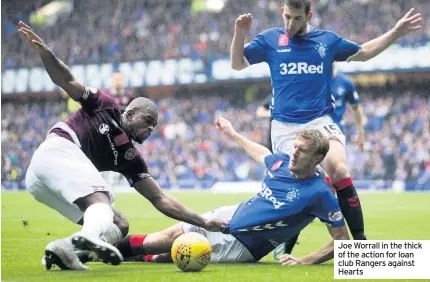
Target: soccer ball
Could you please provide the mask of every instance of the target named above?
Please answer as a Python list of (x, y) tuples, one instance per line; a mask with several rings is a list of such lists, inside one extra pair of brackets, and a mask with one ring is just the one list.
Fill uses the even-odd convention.
[(209, 242), (206, 237), (198, 233), (190, 232), (180, 235), (174, 242), (172, 246), (171, 252), (171, 256), (174, 262), (179, 269), (185, 272), (196, 272), (200, 271), (206, 267), (210, 260), (212, 252), (212, 248)]

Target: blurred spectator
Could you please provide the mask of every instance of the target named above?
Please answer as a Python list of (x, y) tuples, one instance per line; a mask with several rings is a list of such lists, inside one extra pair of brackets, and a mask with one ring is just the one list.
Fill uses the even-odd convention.
[(135, 95), (131, 90), (125, 89), (124, 84), (124, 79), (122, 74), (118, 72), (117, 72), (113, 74), (112, 79), (112, 86), (110, 89), (106, 89), (105, 92), (111, 96), (115, 101), (118, 106), (120, 107), (121, 111), (124, 111), (126, 107), (135, 97)]
[[(206, 12), (190, 13), (191, 0), (160, 1), (156, 0), (106, 0), (104, 1), (74, 1), (74, 10), (69, 18), (62, 18), (52, 27), (34, 27), (59, 57), (68, 65), (94, 63), (178, 58), (185, 57), (208, 59), (221, 56), (228, 56), (233, 32), (234, 21), (238, 15), (252, 11), (254, 18), (250, 39), (267, 28), (283, 25), (279, 9), (281, 5), (280, 0), (228, 0), (221, 12), (216, 14)], [(329, 1), (312, 1), (314, 15), (311, 23), (316, 27), (332, 30), (344, 37), (360, 44), (376, 37), (387, 31), (412, 7), (424, 15), (430, 14), (430, 0), (413, 0), (409, 1), (397, 0), (372, 1), (352, 0), (331, 0)], [(20, 19), (28, 22), (29, 14), (50, 1), (39, 1), (15, 0), (2, 2), (2, 67), (31, 67), (42, 64), (39, 58), (19, 37), (15, 26)], [(421, 30), (402, 38), (398, 43), (404, 46), (414, 46), (427, 44), (430, 38), (430, 21), (430, 17), (424, 17)]]
[(81, 106), (81, 105), (76, 101), (71, 98), (65, 91), (61, 89), (61, 96), (66, 104), (65, 110), (66, 111), (62, 112), (61, 117), (62, 120), (66, 120), (70, 114), (74, 113), (75, 112), (82, 107)]

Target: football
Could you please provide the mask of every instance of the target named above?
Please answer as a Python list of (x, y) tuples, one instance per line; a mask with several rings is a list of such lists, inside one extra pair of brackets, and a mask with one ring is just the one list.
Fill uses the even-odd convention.
[(179, 269), (185, 272), (197, 272), (202, 270), (206, 267), (210, 260), (212, 252), (212, 248), (211, 245), (206, 237), (198, 233), (190, 232), (180, 235), (174, 242), (172, 246), (171, 252), (171, 256), (174, 262)]

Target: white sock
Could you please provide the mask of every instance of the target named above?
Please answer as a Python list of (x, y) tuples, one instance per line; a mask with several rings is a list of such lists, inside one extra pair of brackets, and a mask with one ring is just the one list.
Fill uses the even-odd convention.
[(84, 214), (84, 222), (82, 232), (95, 237), (100, 238), (101, 234), (105, 232), (113, 223), (114, 217), (114, 213), (110, 205), (103, 203), (97, 203), (92, 205), (87, 208)]
[(100, 237), (103, 241), (113, 245), (115, 243), (119, 242), (123, 237), (123, 235), (121, 231), (118, 227), (118, 226), (113, 223), (108, 227), (108, 228), (103, 231)]

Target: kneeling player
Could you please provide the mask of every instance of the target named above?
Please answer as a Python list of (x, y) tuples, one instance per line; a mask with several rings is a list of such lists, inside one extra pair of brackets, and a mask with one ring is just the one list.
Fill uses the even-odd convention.
[[(145, 235), (133, 235), (125, 237), (116, 245), (126, 260), (142, 260), (160, 262), (171, 262), (170, 251), (174, 240), (182, 234), (188, 232), (198, 232), (207, 237), (213, 248), (211, 262), (236, 263), (258, 261), (268, 254), (283, 242), (296, 235), (316, 217), (327, 224), (330, 233), (335, 240), (349, 240), (338, 202), (327, 186), (322, 175), (316, 170), (316, 166), (322, 161), (329, 148), (329, 142), (319, 131), (312, 129), (306, 129), (298, 133), (291, 158), (287, 155), (279, 153), (273, 154), (266, 148), (247, 139), (235, 131), (228, 120), (219, 117), (216, 123), (218, 129), (240, 145), (253, 159), (266, 166), (267, 170), (267, 175), (262, 184), (262, 189), (255, 197), (236, 206), (221, 207), (205, 214), (206, 218), (226, 220), (230, 221), (230, 226), (226, 228), (228, 234), (210, 232), (204, 229), (185, 223), (180, 223), (161, 232)], [(334, 252), (333, 239), (329, 243), (314, 253), (300, 259), (295, 258), (287, 254), (283, 255), (279, 258), (281, 264), (317, 264), (332, 259)]]

